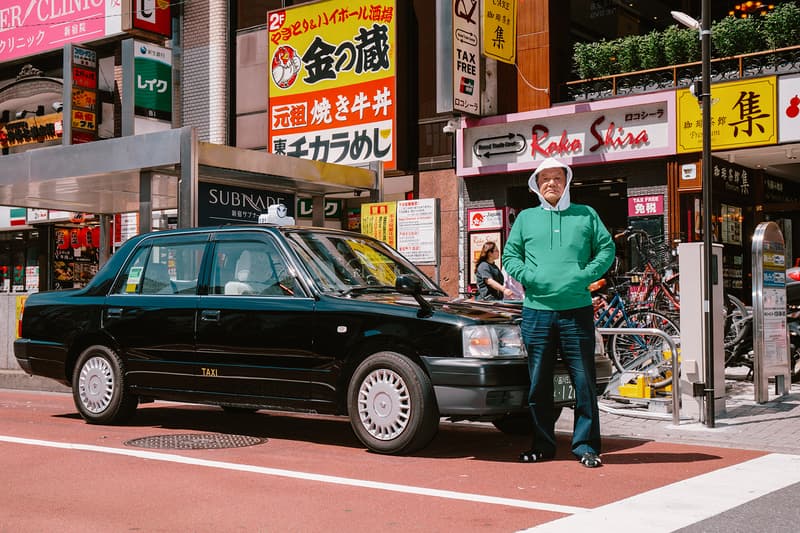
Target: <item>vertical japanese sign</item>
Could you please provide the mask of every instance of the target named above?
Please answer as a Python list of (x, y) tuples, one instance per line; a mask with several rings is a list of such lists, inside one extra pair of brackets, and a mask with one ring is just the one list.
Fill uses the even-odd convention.
[(481, 115), (481, 80), (482, 76), (480, 56), (480, 21), (479, 0), (453, 0), (453, 110), (476, 115)]
[(415, 200), (399, 201), (397, 205), (397, 250), (413, 263), (433, 265), (438, 264), (438, 199), (419, 199)]
[(516, 64), (516, 34), (517, 0), (483, 0), (483, 14), (482, 49), (485, 56), (510, 64)]
[(383, 161), (386, 169), (396, 169), (396, 20), (394, 0), (358, 0), (336, 1), (331, 0), (274, 11), (267, 13), (269, 74), (269, 150), (273, 153), (342, 164), (361, 165), (374, 161)]
[(134, 109), (134, 114), (171, 122), (172, 116), (172, 53), (169, 49), (149, 43), (134, 41), (134, 68), (135, 72)]
[[(776, 80), (774, 76), (751, 80), (714, 84), (711, 90), (711, 133), (713, 149), (726, 149), (773, 144), (777, 142)], [(702, 151), (702, 121), (701, 110), (696, 98), (686, 89), (677, 90), (677, 137), (678, 141), (677, 152), (682, 153)]]
[(0, 57), (4, 62), (61, 48), (66, 43), (85, 43), (105, 38), (121, 31), (122, 3), (118, 0), (46, 1), (24, 0), (4, 0), (0, 5)]
[(397, 207), (396, 202), (382, 202), (380, 203), (366, 203), (361, 205), (361, 233), (385, 242), (391, 246), (396, 248)]
[(97, 140), (97, 104), (98, 76), (97, 55), (94, 50), (73, 45), (72, 49), (71, 72), (72, 82), (71, 93), (72, 97), (71, 108), (71, 117), (72, 145)]

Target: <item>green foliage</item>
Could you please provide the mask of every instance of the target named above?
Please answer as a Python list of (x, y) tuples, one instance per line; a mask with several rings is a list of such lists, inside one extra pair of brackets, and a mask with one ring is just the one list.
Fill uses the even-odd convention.
[(632, 72), (640, 69), (642, 63), (640, 55), (640, 50), (642, 37), (637, 35), (620, 38), (615, 41), (617, 64), (619, 72)]
[(616, 65), (616, 47), (614, 41), (608, 41), (602, 40), (592, 43), (576, 43), (574, 46), (574, 52), (573, 57), (575, 65), (575, 69), (580, 79), (587, 79), (609, 75), (618, 72)]
[(662, 41), (662, 34), (652, 30), (651, 32), (641, 37), (639, 51), (642, 69), (651, 69), (660, 67), (665, 65), (664, 51)]
[(765, 49), (765, 40), (761, 28), (761, 20), (756, 18), (737, 18), (729, 16), (713, 24), (711, 29), (712, 53), (713, 57), (726, 57), (759, 51)]
[[(699, 61), (701, 57), (699, 31), (673, 25), (661, 32), (653, 31), (644, 35), (632, 35), (609, 41), (603, 40), (592, 43), (575, 43), (573, 57), (576, 73), (580, 79), (587, 79), (625, 72), (631, 72)], [(778, 5), (774, 10), (762, 19), (726, 17), (712, 24), (712, 57), (728, 57), (771, 49), (800, 45), (800, 9), (796, 2), (789, 1)]]
[(700, 60), (700, 41), (698, 31), (687, 28), (681, 28), (676, 25), (672, 25), (662, 32), (662, 40), (665, 60), (667, 65), (674, 65), (693, 62)]
[(795, 2), (786, 2), (776, 6), (772, 12), (766, 15), (763, 21), (762, 29), (768, 48), (773, 49), (794, 46), (800, 44), (800, 9)]

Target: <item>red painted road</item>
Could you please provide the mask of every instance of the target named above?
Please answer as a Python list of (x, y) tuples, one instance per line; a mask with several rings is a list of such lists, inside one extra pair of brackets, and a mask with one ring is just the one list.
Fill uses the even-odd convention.
[[(0, 531), (217, 531), (470, 531), (475, 530), (516, 531), (568, 515), (548, 509), (547, 505), (592, 508), (763, 455), (759, 452), (619, 439), (604, 441), (604, 468), (584, 469), (569, 453), (569, 436), (559, 436), (560, 453), (555, 461), (534, 465), (516, 463), (516, 455), (529, 444), (526, 438), (507, 436), (485, 425), (443, 423), (433, 444), (411, 457), (388, 457), (367, 452), (352, 434), (347, 419), (261, 412), (253, 415), (229, 415), (216, 408), (160, 402), (141, 406), (131, 424), (124, 426), (88, 426), (77, 414), (70, 395), (0, 390), (0, 527)], [(205, 450), (144, 450), (124, 445), (127, 440), (143, 437), (190, 433), (216, 433), (245, 435), (267, 439), (265, 443), (249, 447)], [(116, 450), (131, 454), (151, 451), (170, 458), (212, 461), (207, 466), (108, 453), (93, 449), (63, 449), (26, 441), (41, 441)], [(303, 473), (346, 478), (357, 485), (302, 478)], [(543, 505), (487, 504), (486, 497), (506, 498)], [(358, 486), (358, 481), (400, 485), (400, 489)], [(428, 493), (432, 490), (456, 492), (456, 499)], [(289, 471), (293, 477), (278, 476), (274, 470)], [(231, 464), (250, 471), (231, 470)]]

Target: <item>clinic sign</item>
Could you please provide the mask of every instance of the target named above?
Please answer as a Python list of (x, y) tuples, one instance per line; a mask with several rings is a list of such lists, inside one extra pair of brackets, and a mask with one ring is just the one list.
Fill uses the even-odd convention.
[(458, 176), (533, 170), (544, 158), (555, 157), (572, 164), (585, 164), (653, 157), (661, 157), (675, 154), (675, 133), (672, 125), (675, 116), (674, 93), (660, 93), (603, 101), (582, 103), (524, 113), (485, 118), (461, 130), (461, 142), (458, 147)]
[(4, 0), (0, 5), (0, 56), (4, 62), (62, 48), (67, 43), (79, 43), (95, 41), (121, 32), (121, 17), (124, 3), (119, 0), (84, 0), (74, 1), (56, 0)]
[[(777, 80), (774, 76), (759, 79), (713, 84), (711, 91), (711, 131), (712, 149), (717, 150), (750, 147), (773, 144), (777, 142), (777, 127), (776, 96)], [(677, 90), (677, 153), (700, 152), (702, 149), (702, 111), (695, 96), (688, 89)]]
[(386, 169), (396, 169), (396, 61), (397, 53), (395, 0), (330, 0), (267, 12), (268, 37), (269, 91), (268, 118), (269, 150), (273, 153), (340, 164), (359, 165), (374, 161), (383, 161)]

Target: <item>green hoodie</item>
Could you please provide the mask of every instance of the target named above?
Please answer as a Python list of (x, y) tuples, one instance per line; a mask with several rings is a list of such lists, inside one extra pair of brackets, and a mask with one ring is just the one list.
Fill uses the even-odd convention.
[[(531, 188), (541, 199), (543, 205), (523, 210), (515, 220), (503, 251), (502, 263), (507, 273), (520, 282), (525, 290), (524, 306), (540, 310), (566, 310), (589, 306), (592, 302), (588, 285), (603, 276), (613, 262), (615, 254), (615, 245), (610, 235), (594, 209), (585, 205), (569, 203), (568, 187), (572, 177), (569, 171), (566, 187), (563, 197), (554, 208), (542, 198), (535, 181), (536, 172), (531, 179)], [(548, 160), (546, 166), (566, 166)]]

